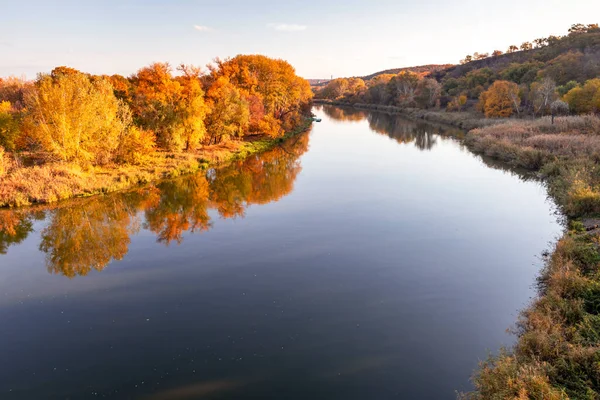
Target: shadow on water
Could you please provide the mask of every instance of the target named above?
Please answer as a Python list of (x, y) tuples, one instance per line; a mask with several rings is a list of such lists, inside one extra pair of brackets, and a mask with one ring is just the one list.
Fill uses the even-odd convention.
[(264, 204), (277, 201), (291, 192), (296, 178), (301, 169), (299, 157), (308, 150), (309, 133), (304, 133), (285, 142), (269, 151), (206, 173), (187, 176), (126, 192), (69, 201), (55, 206), (10, 210), (0, 210), (0, 254), (6, 254), (10, 246), (22, 243), (33, 230), (34, 221), (47, 219), (47, 224), (41, 232), (40, 251), (44, 252), (46, 267), (50, 273), (63, 275), (70, 278), (87, 275), (91, 270), (101, 271), (113, 260), (121, 260), (127, 255), (131, 237), (143, 228), (155, 234), (158, 242), (166, 245), (183, 243), (183, 233), (208, 231), (212, 226), (209, 210), (216, 210), (221, 218), (244, 217), (246, 208), (254, 204)]

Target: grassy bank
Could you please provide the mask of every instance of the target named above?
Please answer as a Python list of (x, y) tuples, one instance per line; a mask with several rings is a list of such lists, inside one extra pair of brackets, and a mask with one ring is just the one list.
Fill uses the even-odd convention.
[(468, 130), (504, 123), (505, 119), (498, 119), (484, 118), (481, 113), (473, 112), (449, 112), (431, 109), (431, 110), (416, 108), (390, 106), (373, 104), (353, 103), (344, 102), (319, 99), (313, 99), (314, 104), (324, 104), (349, 107), (384, 112), (392, 114), (397, 114), (414, 119), (419, 119), (454, 126), (461, 129)]
[(537, 171), (545, 178), (550, 192), (569, 220), (569, 229), (558, 242), (553, 252), (547, 256), (546, 266), (539, 277), (539, 295), (521, 315), (516, 326), (518, 341), (515, 347), (485, 361), (474, 377), (476, 391), (462, 396), (468, 399), (600, 399), (600, 218), (600, 167), (600, 118), (592, 116), (557, 118), (553, 125), (549, 118), (532, 121), (511, 121), (501, 124), (473, 130), (467, 135), (466, 142), (474, 150), (515, 165)]
[(20, 161), (0, 153), (0, 207), (16, 207), (34, 204), (51, 203), (65, 199), (103, 194), (122, 190), (153, 181), (193, 173), (205, 168), (223, 165), (269, 149), (286, 139), (310, 128), (311, 121), (307, 121), (292, 131), (287, 133), (282, 137), (273, 139), (269, 137), (248, 137), (242, 141), (232, 141), (219, 145), (205, 146), (193, 153), (179, 153), (158, 151), (148, 156), (144, 163), (139, 165), (123, 165), (117, 164), (85, 167), (72, 163), (48, 163), (36, 166), (24, 166)]

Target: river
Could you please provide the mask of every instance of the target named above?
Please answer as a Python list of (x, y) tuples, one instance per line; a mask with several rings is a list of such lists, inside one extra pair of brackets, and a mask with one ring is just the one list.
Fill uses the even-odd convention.
[(153, 399), (454, 399), (456, 390), (470, 390), (469, 377), (479, 361), (515, 339), (506, 331), (535, 294), (535, 278), (542, 264), (540, 257), (562, 231), (554, 206), (541, 182), (470, 153), (460, 142), (461, 132), (380, 113), (318, 105), (313, 111), (321, 120), (311, 131), (293, 138), (269, 152), (223, 168), (111, 195), (69, 201), (48, 207), (0, 211), (0, 399), (130, 398)]

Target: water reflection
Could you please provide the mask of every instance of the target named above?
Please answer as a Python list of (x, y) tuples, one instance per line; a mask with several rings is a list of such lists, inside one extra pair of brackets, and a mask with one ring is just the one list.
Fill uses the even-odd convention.
[(4, 210), (6, 211), (0, 212), (0, 254), (6, 254), (9, 247), (12, 245), (18, 244), (24, 241), (33, 229), (33, 223), (28, 213), (24, 213), (10, 210), (10, 211)]
[(333, 120), (336, 121), (346, 122), (361, 121), (367, 118), (369, 113), (363, 110), (349, 107), (341, 107), (325, 105), (318, 105), (314, 107), (318, 110), (321, 110), (329, 117)]
[(47, 215), (48, 223), (41, 232), (40, 250), (45, 253), (46, 267), (50, 273), (63, 275), (70, 278), (87, 275), (91, 270), (102, 271), (111, 261), (123, 259), (128, 252), (131, 236), (143, 228), (154, 233), (158, 242), (168, 245), (172, 243), (182, 244), (184, 232), (200, 232), (209, 230), (212, 225), (209, 209), (215, 209), (222, 218), (243, 217), (247, 206), (277, 201), (292, 191), (294, 182), (301, 169), (299, 157), (308, 150), (309, 133), (305, 133), (283, 143), (272, 150), (243, 161), (235, 162), (224, 168), (210, 170), (206, 175), (198, 174), (164, 182), (128, 192), (73, 201), (56, 207), (0, 211), (0, 254), (6, 254), (10, 246), (20, 243), (33, 231), (33, 224), (36, 219), (42, 219)]
[(409, 120), (389, 113), (373, 111), (368, 111), (347, 107), (342, 107), (323, 105), (322, 110), (325, 114), (334, 120), (343, 122), (368, 120), (369, 126), (371, 130), (380, 134), (386, 135), (399, 143), (404, 144), (413, 143), (419, 150), (431, 150), (436, 144), (436, 136), (442, 134), (446, 135), (461, 136), (461, 131), (429, 122)]

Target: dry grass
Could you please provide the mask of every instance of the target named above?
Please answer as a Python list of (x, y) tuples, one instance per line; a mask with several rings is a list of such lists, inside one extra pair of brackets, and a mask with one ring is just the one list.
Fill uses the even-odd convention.
[(511, 353), (505, 352), (482, 363), (474, 378), (477, 391), (462, 397), (473, 399), (600, 399), (600, 308), (600, 284), (598, 273), (600, 258), (597, 244), (600, 238), (597, 234), (572, 231), (559, 241), (540, 278), (540, 297), (522, 314), (518, 326), (519, 341)]
[(538, 298), (522, 314), (517, 326), (519, 340), (510, 353), (505, 352), (483, 363), (473, 378), (477, 391), (463, 397), (475, 399), (600, 399), (600, 232), (593, 217), (600, 215), (600, 118), (590, 115), (585, 116), (557, 118), (553, 125), (549, 117), (533, 121), (512, 121), (471, 131), (467, 136), (467, 142), (473, 149), (516, 165), (540, 171), (547, 179), (549, 191), (571, 221), (571, 230), (558, 242), (539, 279), (540, 292)]
[(556, 118), (553, 125), (549, 117), (536, 120), (517, 120), (473, 130), (467, 136), (467, 144), (477, 152), (511, 163), (516, 166), (541, 171), (548, 179), (550, 191), (567, 215), (573, 217), (600, 213), (600, 118), (592, 115)]
[(39, 203), (50, 203), (74, 197), (81, 197), (121, 190), (140, 184), (167, 177), (172, 177), (196, 171), (200, 168), (200, 164), (193, 155), (160, 153), (156, 153), (148, 158), (148, 162), (142, 166), (122, 165), (111, 165), (100, 167), (90, 167), (85, 169), (76, 164), (68, 163), (52, 163), (39, 166), (27, 167), (13, 167), (1, 178), (0, 193), (0, 206), (4, 207), (8, 206), (15, 207)]

